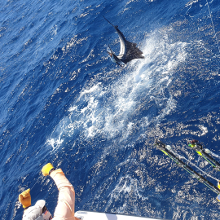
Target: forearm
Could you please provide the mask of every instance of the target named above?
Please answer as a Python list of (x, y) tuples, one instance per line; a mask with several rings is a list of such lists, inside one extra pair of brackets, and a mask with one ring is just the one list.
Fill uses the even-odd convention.
[(75, 204), (75, 193), (74, 189), (72, 185), (65, 176), (62, 170), (60, 169), (59, 169), (51, 172), (50, 176), (51, 176), (57, 186), (58, 190), (59, 190), (59, 194), (57, 206), (55, 210), (54, 217), (53, 219), (55, 220), (62, 219), (76, 219), (74, 218)]
[(60, 169), (56, 169), (58, 170), (53, 170), (50, 175), (51, 177), (54, 181), (59, 191), (62, 187), (71, 187), (73, 190), (74, 191), (73, 187), (72, 185), (66, 177), (62, 170)]

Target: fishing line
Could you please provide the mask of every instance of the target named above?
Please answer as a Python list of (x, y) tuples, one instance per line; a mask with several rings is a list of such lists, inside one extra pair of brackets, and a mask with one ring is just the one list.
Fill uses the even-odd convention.
[(215, 40), (216, 38), (217, 46), (219, 53), (220, 55), (220, 50), (218, 40), (215, 29), (214, 22), (213, 21), (211, 12), (210, 7), (208, 1), (209, 0), (206, 0), (207, 6), (208, 6), (208, 10), (210, 15), (211, 23), (212, 21), (212, 26), (214, 34)]
[(41, 178), (42, 179), (40, 176), (31, 187), (29, 187), (31, 191), (33, 190), (34, 186), (38, 183), (40, 182), (38, 180)]

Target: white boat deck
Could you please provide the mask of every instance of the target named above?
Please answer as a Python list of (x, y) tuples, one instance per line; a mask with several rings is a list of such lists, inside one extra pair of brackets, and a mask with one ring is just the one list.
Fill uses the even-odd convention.
[(77, 211), (75, 214), (76, 217), (81, 219), (82, 220), (163, 220), (161, 219), (152, 218), (140, 217), (126, 215), (116, 214), (103, 213), (95, 212), (81, 211)]

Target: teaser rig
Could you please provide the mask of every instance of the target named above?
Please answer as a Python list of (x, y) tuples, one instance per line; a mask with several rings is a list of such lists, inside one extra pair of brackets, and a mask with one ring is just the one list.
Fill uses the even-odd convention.
[(197, 141), (199, 140), (193, 140), (187, 145), (197, 152), (198, 155), (202, 157), (216, 170), (220, 171), (220, 163), (219, 163), (209, 155), (210, 151), (209, 149), (204, 149), (202, 145)]
[[(202, 183), (211, 190), (218, 195), (217, 198), (218, 201), (220, 201), (220, 189), (192, 168), (187, 164), (184, 162), (173, 153), (170, 145), (167, 145), (158, 140), (155, 143), (156, 148), (160, 150), (167, 156), (174, 161), (177, 165), (178, 166), (182, 168), (186, 171), (193, 177), (197, 179), (198, 181)], [(218, 164), (212, 157), (205, 155), (208, 154), (203, 152), (200, 147), (199, 153), (197, 152), (200, 156), (203, 155), (202, 157), (208, 161), (208, 162), (210, 161), (213, 167), (219, 170)], [(195, 147), (195, 142), (193, 142), (194, 146)], [(192, 149), (196, 150), (196, 148), (194, 148)], [(197, 144), (198, 146), (198, 142), (197, 140)], [(215, 167), (213, 166), (214, 164), (215, 166)], [(208, 158), (209, 160), (206, 159)], [(190, 147), (192, 147), (191, 145)], [(197, 150), (198, 152), (198, 149)]]

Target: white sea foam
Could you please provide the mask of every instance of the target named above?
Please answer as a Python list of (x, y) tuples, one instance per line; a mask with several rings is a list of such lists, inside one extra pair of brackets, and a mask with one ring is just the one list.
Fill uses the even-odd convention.
[[(143, 50), (145, 59), (132, 61), (125, 69), (126, 73), (122, 76), (118, 75), (118, 79), (106, 87), (99, 81), (82, 89), (78, 99), (73, 104), (69, 109), (69, 116), (63, 119), (55, 129), (47, 143), (55, 149), (61, 146), (65, 137), (70, 137), (79, 133), (85, 138), (89, 138), (101, 135), (113, 140), (117, 137), (117, 141), (124, 141), (132, 135), (134, 131), (140, 135), (143, 134), (145, 128), (151, 123), (159, 123), (167, 115), (176, 108), (176, 102), (169, 90), (169, 86), (172, 81), (172, 76), (175, 72), (179, 64), (185, 60), (186, 54), (185, 49), (186, 43), (181, 42), (169, 43), (168, 38), (165, 33), (156, 33), (147, 39)], [(158, 113), (152, 112), (148, 106), (158, 110)]]

